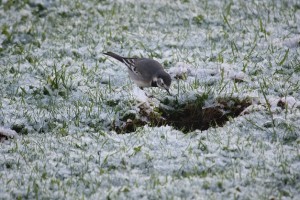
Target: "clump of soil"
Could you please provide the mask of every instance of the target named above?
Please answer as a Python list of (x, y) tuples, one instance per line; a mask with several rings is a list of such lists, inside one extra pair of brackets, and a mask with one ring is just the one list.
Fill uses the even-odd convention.
[(171, 109), (159, 108), (162, 113), (162, 117), (166, 119), (166, 124), (170, 125), (184, 132), (190, 132), (196, 130), (196, 129), (201, 130), (206, 130), (211, 127), (222, 126), (231, 118), (235, 118), (250, 105), (251, 105), (251, 101), (247, 99), (242, 100), (231, 98), (225, 99), (217, 99), (215, 105), (208, 107), (203, 107), (203, 105), (197, 101), (193, 102), (189, 102), (180, 106), (180, 108), (176, 109)]
[(186, 133), (191, 132), (197, 129), (200, 130), (206, 130), (211, 127), (222, 126), (231, 118), (235, 118), (236, 117), (249, 106), (251, 105), (251, 100), (247, 99), (242, 100), (232, 97), (215, 99), (213, 106), (208, 107), (204, 107), (204, 103), (208, 96), (198, 96), (196, 100), (182, 103), (178, 103), (176, 100), (172, 101), (168, 100), (164, 102), (157, 108), (153, 110), (149, 110), (149, 108), (141, 106), (138, 115), (130, 115), (121, 119), (118, 127), (115, 123), (110, 127), (114, 130), (119, 133), (125, 133), (134, 132), (137, 128), (146, 125), (153, 126), (169, 125), (173, 127)]

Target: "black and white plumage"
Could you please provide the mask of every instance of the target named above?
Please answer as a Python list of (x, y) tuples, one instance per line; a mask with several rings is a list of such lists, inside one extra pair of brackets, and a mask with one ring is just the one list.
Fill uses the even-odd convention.
[(169, 74), (165, 71), (160, 63), (152, 59), (146, 58), (126, 58), (111, 52), (106, 52), (108, 53), (103, 53), (123, 63), (127, 66), (129, 75), (137, 85), (139, 87), (142, 89), (145, 87), (158, 87), (168, 90), (166, 91), (170, 94), (169, 90), (171, 83), (171, 78)]

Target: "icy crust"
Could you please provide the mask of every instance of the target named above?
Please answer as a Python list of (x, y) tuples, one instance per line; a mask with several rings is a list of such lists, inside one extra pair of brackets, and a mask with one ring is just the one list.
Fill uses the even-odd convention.
[[(243, 2), (209, 1), (199, 4), (199, 1), (141, 1), (121, 0), (113, 2), (105, 1), (36, 1), (2, 1), (0, 8), (0, 121), (0, 133), (8, 139), (0, 143), (0, 199), (109, 199), (300, 199), (299, 170), (300, 97), (299, 88), (299, 32), (300, 10), (298, 1), (247, 1)], [(204, 107), (213, 106), (216, 98), (231, 97), (239, 99), (251, 98), (252, 105), (242, 112), (240, 116), (227, 122), (225, 126), (186, 134), (169, 126), (153, 127), (139, 127), (134, 133), (119, 135), (110, 129), (112, 123), (119, 124), (121, 117), (139, 114), (141, 105), (153, 110), (166, 100), (166, 93), (157, 88), (140, 90), (128, 78), (125, 66), (109, 60), (100, 53), (104, 51), (112, 51), (125, 56), (145, 56), (158, 60), (173, 77), (171, 92), (174, 96), (169, 98), (180, 103), (195, 100), (198, 95), (209, 94), (209, 98), (204, 102)], [(146, 97), (152, 94), (155, 98)]]

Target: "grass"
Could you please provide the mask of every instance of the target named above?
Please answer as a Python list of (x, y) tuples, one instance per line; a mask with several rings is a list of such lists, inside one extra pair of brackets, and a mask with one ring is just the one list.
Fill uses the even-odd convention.
[[(298, 33), (299, 5), (298, 1), (267, 1), (249, 2), (193, 0), (173, 2), (169, 1), (114, 2), (104, 1), (63, 1), (1, 1), (0, 6), (0, 95), (0, 125), (14, 129), (21, 137), (16, 140), (9, 140), (0, 144), (0, 182), (5, 184), (0, 189), (0, 199), (139, 199), (143, 198), (164, 199), (193, 198), (216, 199), (293, 199), (299, 198), (299, 92), (299, 46)], [(165, 92), (157, 88), (144, 90), (156, 97), (142, 105), (133, 82), (128, 79), (125, 67), (118, 63), (113, 63), (102, 55), (102, 51), (112, 51), (125, 56), (142, 56), (154, 58), (163, 64), (167, 71), (173, 71), (177, 62), (189, 64), (189, 72), (177, 75), (183, 80), (173, 80), (171, 90), (177, 96), (166, 98)], [(163, 116), (159, 109), (164, 104), (173, 108), (188, 108), (192, 111), (211, 106), (236, 108), (245, 99), (253, 101), (246, 115), (231, 118), (221, 127), (212, 127), (206, 130), (194, 130), (184, 134), (181, 129), (160, 122), (160, 127), (145, 123), (145, 115), (137, 116), (141, 112), (148, 114), (155, 110), (158, 114), (151, 117), (156, 119)], [(132, 133), (118, 134), (111, 129), (111, 125), (119, 126), (130, 121), (141, 120), (140, 127), (131, 127)], [(293, 97), (297, 104), (291, 105), (278, 101), (284, 97)], [(285, 40), (291, 40), (294, 44), (287, 44)], [(272, 100), (280, 102), (275, 105)]]

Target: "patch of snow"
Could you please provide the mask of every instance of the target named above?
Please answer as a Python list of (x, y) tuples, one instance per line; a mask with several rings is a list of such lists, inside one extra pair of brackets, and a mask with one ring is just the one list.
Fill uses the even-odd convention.
[(168, 71), (172, 77), (178, 78), (182, 77), (181, 79), (185, 79), (183, 77), (185, 77), (190, 74), (192, 66), (188, 64), (182, 62), (178, 62), (175, 66), (169, 69)]
[(135, 99), (139, 101), (140, 102), (148, 102), (148, 98), (144, 90), (141, 90), (139, 87), (135, 86), (133, 88), (132, 94), (134, 95)]
[(300, 102), (295, 99), (295, 98), (291, 96), (286, 96), (288, 97), (283, 97), (279, 100), (282, 102), (288, 107), (286, 108), (292, 108), (296, 105), (300, 105)]
[(291, 48), (296, 48), (298, 47), (299, 49), (300, 45), (300, 36), (295, 36), (297, 37), (290, 38), (283, 41), (283, 44), (288, 47)]
[(18, 138), (18, 134), (16, 133), (17, 132), (8, 128), (0, 127), (0, 135), (5, 136), (9, 138)]

